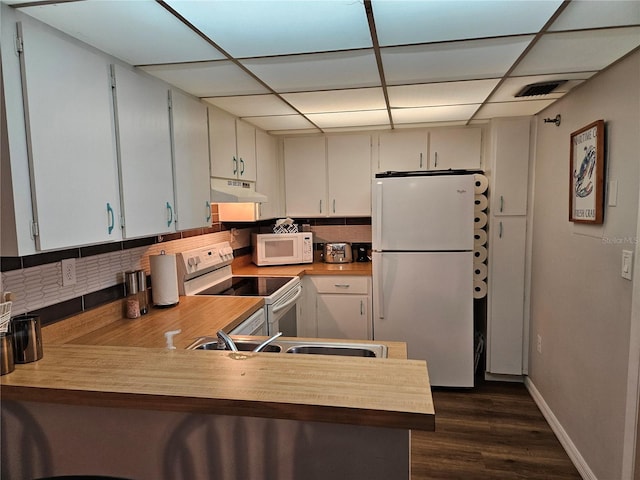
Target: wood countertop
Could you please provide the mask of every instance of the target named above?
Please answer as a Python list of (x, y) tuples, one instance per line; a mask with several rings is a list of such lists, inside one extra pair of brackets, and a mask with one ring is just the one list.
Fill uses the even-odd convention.
[[(263, 353), (243, 353), (185, 350), (198, 336), (214, 336), (218, 329), (230, 330), (263, 306), (263, 299), (255, 297), (181, 297), (176, 307), (152, 310), (139, 319), (122, 319), (122, 306), (117, 302), (43, 328), (44, 354), (39, 362), (17, 365), (13, 373), (0, 377), (3, 399), (158, 410), (251, 416), (423, 430), (435, 430), (435, 414), (425, 361), (406, 360), (406, 346), (397, 342), (384, 342), (389, 348), (389, 359), (314, 355)], [(370, 263), (341, 265), (315, 264), (303, 266), (265, 267), (248, 266), (233, 269), (235, 274), (285, 275), (334, 274), (370, 275)], [(164, 332), (177, 329), (183, 331), (174, 337), (175, 350), (166, 350)]]
[(13, 373), (0, 377), (3, 399), (183, 412), (251, 416), (423, 430), (434, 430), (434, 411), (425, 361), (264, 353), (246, 353), (75, 345), (67, 344), (46, 346), (43, 358), (37, 362), (17, 366)]

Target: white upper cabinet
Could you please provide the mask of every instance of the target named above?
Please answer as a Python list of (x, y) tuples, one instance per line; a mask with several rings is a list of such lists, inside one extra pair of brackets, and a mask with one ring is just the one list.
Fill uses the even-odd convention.
[(328, 192), (329, 209), (329, 215), (342, 216), (371, 216), (371, 135), (336, 135), (327, 137)]
[(175, 220), (169, 114), (168, 89), (166, 85), (117, 65), (112, 66), (115, 81), (114, 96), (115, 100), (121, 179), (121, 198), (124, 220), (124, 237), (129, 238), (146, 236), (175, 231)]
[(277, 139), (274, 137), (260, 130), (256, 130), (256, 152), (257, 174), (256, 191), (267, 196), (268, 201), (258, 205), (258, 220), (276, 218), (282, 215), (281, 202), (281, 198), (277, 150)]
[[(30, 166), (31, 190), (35, 219), (34, 230), (37, 250), (49, 250), (89, 244), (109, 242), (121, 239), (116, 147), (114, 135), (109, 65), (105, 59), (60, 35), (53, 34), (43, 26), (25, 22), (22, 26), (23, 50), (21, 57), (23, 75), (22, 79)], [(24, 194), (28, 196), (28, 186), (24, 186)]]
[(444, 128), (440, 129), (432, 129), (429, 133), (429, 170), (464, 169), (475, 170), (481, 167), (481, 128), (455, 128), (447, 129)]
[(285, 179), (286, 215), (290, 217), (321, 216), (326, 216), (330, 213), (327, 204), (326, 157), (325, 137), (321, 136), (311, 137), (288, 137), (284, 139), (284, 159)]
[(527, 215), (527, 207), (528, 175), (530, 143), (530, 117), (493, 119), (491, 122), (492, 158), (491, 214), (499, 216), (510, 215)]
[(284, 143), (286, 214), (293, 217), (354, 216), (371, 216), (370, 192), (371, 176), (371, 139), (369, 135), (335, 135), (333, 136), (293, 137), (285, 138)]
[(196, 99), (176, 90), (171, 90), (171, 124), (174, 170), (176, 230), (183, 230), (211, 225), (210, 185), (208, 124), (207, 107)]
[(256, 131), (254, 127), (219, 109), (209, 106), (209, 126), (211, 161), (211, 176), (220, 178), (244, 180), (252, 182), (256, 182)]
[(427, 155), (427, 132), (424, 130), (394, 130), (394, 131), (383, 133), (379, 135), (378, 148), (379, 154), (378, 171), (382, 172), (387, 171), (406, 171), (425, 170), (428, 168)]

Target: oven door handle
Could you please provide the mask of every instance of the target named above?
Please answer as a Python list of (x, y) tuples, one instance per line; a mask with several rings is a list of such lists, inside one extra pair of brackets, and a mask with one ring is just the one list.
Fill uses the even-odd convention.
[(302, 286), (298, 285), (295, 292), (294, 296), (290, 299), (281, 304), (274, 305), (273, 309), (273, 313), (276, 313), (284, 309), (294, 303), (298, 300), (302, 294)]

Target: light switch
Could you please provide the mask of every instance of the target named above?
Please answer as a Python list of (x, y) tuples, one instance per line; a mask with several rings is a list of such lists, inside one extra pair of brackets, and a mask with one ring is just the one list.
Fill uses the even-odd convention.
[(632, 280), (633, 260), (633, 252), (629, 250), (622, 250), (622, 265), (621, 274), (624, 279)]

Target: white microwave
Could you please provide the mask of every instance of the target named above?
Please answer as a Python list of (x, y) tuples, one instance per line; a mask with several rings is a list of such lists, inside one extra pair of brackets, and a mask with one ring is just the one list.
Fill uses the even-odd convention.
[(311, 232), (302, 232), (300, 233), (268, 234), (252, 234), (253, 258), (253, 263), (259, 266), (283, 265), (309, 263), (313, 263), (313, 241)]

